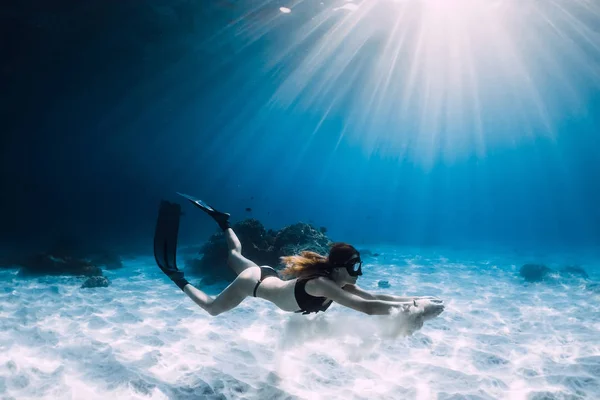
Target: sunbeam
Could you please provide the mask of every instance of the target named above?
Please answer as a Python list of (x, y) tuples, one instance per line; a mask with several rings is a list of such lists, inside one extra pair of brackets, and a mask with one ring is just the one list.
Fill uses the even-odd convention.
[[(600, 34), (593, 23), (600, 15), (600, 4), (590, 1), (441, 0), (378, 0), (313, 2), (304, 0), (287, 4), (263, 3), (232, 25), (246, 46), (262, 38), (272, 29), (277, 29), (278, 47), (269, 52), (263, 73), (278, 80), (267, 107), (341, 116), (345, 122), (344, 134), (372, 151), (400, 155), (408, 148), (413, 156), (432, 162), (441, 156), (450, 159), (462, 154), (484, 155), (495, 145), (514, 145), (523, 140), (554, 139), (556, 123), (568, 112), (584, 112), (585, 86), (599, 84)], [(263, 15), (258, 20), (251, 15)], [(552, 92), (546, 87), (552, 82)]]

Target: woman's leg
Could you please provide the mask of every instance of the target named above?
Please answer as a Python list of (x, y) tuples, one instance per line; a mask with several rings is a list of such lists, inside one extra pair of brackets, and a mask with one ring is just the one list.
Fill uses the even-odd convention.
[(242, 255), (242, 248), (241, 243), (235, 233), (230, 227), (224, 231), (228, 246), (228, 265), (239, 275), (248, 268), (257, 266), (257, 264), (250, 260), (246, 258)]
[(255, 263), (242, 256), (241, 250), (242, 252), (241, 243), (231, 228), (229, 222), (230, 214), (223, 212), (217, 210), (213, 207), (201, 200), (185, 194), (178, 193), (213, 218), (224, 232), (228, 246), (228, 264), (236, 273), (238, 276), (243, 271), (250, 267), (257, 266)]
[(215, 316), (232, 309), (239, 305), (246, 297), (251, 296), (254, 287), (257, 281), (260, 277), (260, 269), (255, 269), (245, 268), (234, 281), (217, 296), (213, 298), (190, 284), (186, 284), (183, 291), (199, 306), (209, 313), (210, 315)]

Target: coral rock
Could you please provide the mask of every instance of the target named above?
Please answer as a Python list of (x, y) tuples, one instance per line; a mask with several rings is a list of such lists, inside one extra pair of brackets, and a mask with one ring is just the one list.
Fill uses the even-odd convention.
[(109, 286), (111, 282), (105, 277), (97, 276), (93, 276), (95, 277), (88, 278), (81, 286), (81, 288), (90, 288), (103, 287), (107, 287)]
[[(324, 233), (309, 224), (303, 223), (298, 223), (285, 227), (278, 231), (268, 230), (256, 219), (247, 219), (232, 226), (242, 245), (242, 255), (259, 265), (269, 265), (275, 268), (279, 266), (281, 257), (300, 253), (302, 251), (313, 251), (324, 255), (328, 254), (330, 241)], [(186, 267), (190, 272), (202, 274), (205, 283), (213, 283), (223, 280), (230, 281), (235, 278), (235, 274), (227, 265), (228, 249), (224, 234), (220, 231), (211, 236), (201, 249), (202, 256), (200, 259), (194, 258), (186, 260)]]
[(552, 272), (552, 270), (544, 265), (540, 264), (524, 264), (520, 270), (520, 274), (526, 281), (531, 282), (538, 282), (543, 280), (548, 274)]

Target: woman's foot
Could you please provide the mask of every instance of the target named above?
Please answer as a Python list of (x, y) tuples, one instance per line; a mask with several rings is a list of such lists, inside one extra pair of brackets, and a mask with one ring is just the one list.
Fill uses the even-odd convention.
[(193, 204), (205, 212), (213, 218), (217, 223), (222, 230), (225, 231), (230, 228), (229, 219), (231, 214), (227, 213), (221, 212), (217, 210), (201, 200), (188, 195), (176, 192), (181, 196), (189, 200)]

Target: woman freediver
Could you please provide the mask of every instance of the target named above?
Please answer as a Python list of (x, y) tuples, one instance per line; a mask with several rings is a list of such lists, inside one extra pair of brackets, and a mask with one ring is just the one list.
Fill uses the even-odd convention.
[(333, 302), (369, 315), (384, 315), (392, 313), (396, 310), (406, 312), (410, 310), (412, 314), (427, 319), (433, 318), (445, 310), (443, 301), (434, 297), (405, 297), (371, 293), (360, 288), (356, 284), (358, 277), (362, 275), (362, 262), (359, 251), (349, 244), (340, 242), (332, 244), (327, 257), (307, 250), (296, 255), (281, 258), (285, 268), (281, 274), (293, 277), (288, 280), (281, 279), (278, 272), (270, 266), (260, 266), (243, 256), (241, 243), (229, 223), (230, 214), (219, 211), (200, 200), (184, 194), (178, 193), (213, 218), (223, 231), (228, 245), (228, 264), (237, 274), (235, 280), (217, 296), (212, 297), (190, 284), (176, 265), (176, 252), (181, 208), (179, 204), (166, 201), (161, 201), (154, 239), (154, 253), (156, 261), (161, 270), (189, 297), (199, 306), (211, 315), (215, 316), (234, 308), (249, 296), (261, 298), (271, 302), (282, 310), (307, 314), (327, 310)]

